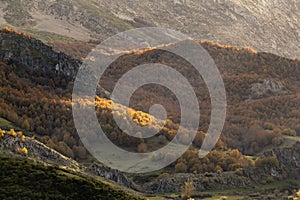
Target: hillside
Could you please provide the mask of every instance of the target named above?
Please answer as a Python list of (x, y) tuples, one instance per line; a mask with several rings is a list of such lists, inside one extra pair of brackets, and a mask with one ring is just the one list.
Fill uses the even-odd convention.
[[(261, 151), (263, 146), (281, 144), (283, 139), (282, 133), (289, 132), (297, 134), (299, 129), (297, 122), (299, 83), (297, 76), (299, 70), (299, 61), (287, 59), (270, 54), (256, 52), (250, 49), (225, 46), (208, 42), (199, 41), (208, 51), (214, 59), (222, 74), (227, 91), (228, 101), (228, 115), (222, 139), (226, 146), (230, 148), (237, 148), (244, 153), (252, 155)], [(63, 150), (71, 158), (81, 145), (75, 132), (71, 116), (70, 103), (73, 75), (81, 62), (70, 58), (62, 53), (57, 53), (47, 46), (36, 40), (15, 32), (5, 29), (1, 31), (2, 43), (0, 50), (2, 57), (7, 64), (2, 63), (2, 90), (4, 95), (2, 105), (2, 116), (23, 127), (22, 121), (26, 119), (30, 125), (28, 129), (46, 137), (45, 141), (51, 146)], [(174, 57), (168, 53), (157, 50), (152, 50), (141, 53), (134, 53), (118, 59), (107, 72), (111, 79), (102, 79), (102, 86), (109, 92), (120, 75), (134, 66), (146, 62), (160, 62), (176, 68), (191, 80), (201, 101), (202, 114), (198, 145), (201, 145), (201, 135), (207, 130), (209, 114), (207, 90), (203, 82), (193, 75), (192, 71), (188, 71), (189, 67), (184, 61)], [(169, 102), (168, 96), (158, 97), (156, 93), (141, 87), (132, 99), (133, 107), (140, 111), (153, 103), (152, 99), (162, 102)], [(176, 123), (178, 122), (178, 113), (176, 109), (176, 101), (172, 100), (165, 106), (170, 113), (170, 120)], [(265, 87), (268, 92), (258, 96), (253, 88)], [(37, 51), (45, 61), (39, 62), (39, 58), (35, 56)], [(176, 130), (176, 124), (169, 123), (170, 130)], [(68, 144), (69, 148), (62, 147), (62, 140)], [(22, 48), (21, 45), (30, 46), (31, 50)], [(274, 84), (278, 86), (280, 90), (272, 90)], [(19, 90), (27, 91), (25, 97)], [(171, 139), (169, 135), (167, 130), (165, 137)], [(108, 113), (100, 117), (110, 117)], [(57, 71), (56, 64), (62, 67)], [(43, 96), (42, 101), (36, 94)], [(102, 107), (99, 112), (105, 113)], [(258, 136), (260, 144), (256, 144)], [(258, 86), (265, 81), (265, 85)], [(110, 126), (115, 127), (114, 122)], [(59, 133), (63, 131), (63, 137)], [(80, 157), (86, 157), (84, 153)]]
[(49, 165), (45, 165), (44, 163), (34, 162), (25, 158), (21, 158), (9, 157), (5, 155), (0, 155), (0, 181), (1, 185), (0, 192), (0, 198), (3, 199), (71, 199), (98, 199), (115, 199), (117, 200), (122, 199), (126, 200), (139, 199), (143, 199), (130, 194), (128, 194), (114, 186), (104, 183), (97, 179), (88, 177), (83, 175), (57, 166)]
[[(114, 178), (113, 180), (133, 189), (140, 189), (134, 187), (134, 182), (138, 183), (146, 192), (178, 192), (186, 179), (177, 174), (183, 173), (185, 178), (194, 174), (200, 182), (208, 182), (207, 186), (199, 185), (199, 190), (225, 188), (224, 183), (230, 189), (236, 187), (256, 186), (257, 177), (265, 177), (260, 180), (272, 183), (291, 178), (296, 178), (298, 162), (294, 163), (296, 172), (291, 169), (286, 160), (291, 160), (290, 155), (299, 155), (299, 122), (300, 82), (298, 76), (300, 69), (300, 60), (293, 60), (267, 53), (261, 53), (248, 48), (241, 48), (223, 45), (206, 41), (195, 41), (200, 44), (211, 54), (222, 75), (226, 88), (228, 103), (228, 110), (225, 127), (215, 148), (206, 158), (198, 159), (198, 150), (201, 146), (207, 130), (210, 114), (210, 101), (206, 86), (201, 78), (197, 77), (190, 65), (186, 61), (167, 52), (155, 49), (133, 52), (121, 57), (113, 63), (105, 73), (99, 83), (110, 93), (120, 75), (137, 65), (148, 62), (162, 63), (173, 67), (187, 77), (195, 90), (198, 97), (201, 110), (200, 127), (192, 146), (182, 157), (168, 167), (145, 177), (141, 175), (131, 176), (129, 180), (121, 174), (115, 177), (115, 171), (97, 164), (88, 166), (87, 171), (97, 176)], [(8, 29), (1, 29), (0, 34), (1, 38), (0, 53), (2, 60), (0, 64), (0, 92), (1, 96), (0, 107), (0, 128), (20, 127), (24, 132), (35, 136), (40, 141), (28, 146), (28, 155), (34, 154), (36, 150), (42, 146), (52, 148), (69, 158), (53, 163), (67, 165), (66, 161), (70, 158), (80, 163), (92, 164), (94, 160), (89, 154), (81, 142), (74, 126), (72, 115), (71, 97), (74, 75), (81, 62), (55, 50), (28, 35)], [(112, 116), (112, 100), (98, 96), (94, 102), (99, 122), (109, 138), (117, 145), (126, 150), (133, 152), (150, 152), (163, 146), (173, 139), (178, 129), (179, 118), (178, 105), (172, 94), (164, 88), (145, 86), (136, 91), (132, 98), (131, 109), (118, 104), (118, 116), (126, 121), (132, 120), (141, 125), (147, 125), (149, 121), (157, 123), (157, 119), (146, 113), (148, 107), (154, 103), (162, 103), (168, 112), (168, 119), (163, 129), (154, 137), (147, 139), (141, 139), (129, 136), (118, 128)], [(13, 150), (15, 145), (19, 145), (20, 141), (4, 138)], [(173, 156), (171, 152), (166, 155), (154, 157), (156, 159), (166, 159)], [(184, 143), (186, 134), (177, 136), (178, 142)], [(128, 108), (132, 115), (131, 120), (124, 115)], [(257, 168), (261, 169), (261, 173), (250, 171)], [(282, 168), (286, 168), (294, 174), (286, 173)], [(170, 191), (167, 185), (172, 185), (174, 190)], [(45, 158), (51, 158), (50, 154), (46, 152)], [(274, 167), (276, 174), (270, 173)], [(56, 68), (57, 64), (66, 67)], [(187, 134), (190, 127), (185, 127)], [(149, 127), (155, 129), (155, 125)], [(51, 162), (41, 159), (45, 162)]]
[(57, 0), (53, 1), (31, 0), (0, 0), (0, 7), (1, 11), (0, 20), (0, 24), (12, 26), (20, 30), (25, 31), (45, 41), (73, 41), (75, 40), (86, 41), (97, 38), (104, 39), (119, 32), (133, 28), (148, 26), (157, 26), (177, 30), (192, 36), (198, 39), (202, 39), (234, 45), (241, 46), (249, 46), (259, 51), (268, 52), (292, 58), (300, 58), (300, 53), (299, 46), (300, 40), (299, 25), (300, 18), (298, 10), (300, 9), (299, 0), (293, 0), (276, 1), (270, 0), (256, 1), (232, 0), (215, 0), (211, 1), (193, 0), (175, 0), (143, 2), (133, 0), (112, 2), (108, 0)]

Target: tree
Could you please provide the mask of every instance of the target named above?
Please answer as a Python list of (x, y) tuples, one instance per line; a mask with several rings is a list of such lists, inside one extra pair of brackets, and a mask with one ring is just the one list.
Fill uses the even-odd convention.
[(21, 137), (21, 141), (24, 143), (26, 138), (23, 134)]
[(187, 172), (187, 168), (186, 164), (182, 162), (178, 162), (175, 166), (175, 172), (178, 173), (186, 173)]
[(267, 167), (270, 168), (274, 167), (278, 168), (279, 166), (279, 162), (276, 157), (272, 156), (264, 158), (257, 158), (255, 161), (255, 166), (261, 168)]
[(28, 155), (28, 151), (26, 147), (23, 147), (21, 151), (24, 155)]
[(146, 153), (147, 151), (147, 145), (144, 143), (142, 143), (138, 145), (137, 150), (138, 153)]
[(69, 135), (71, 134), (67, 132), (64, 132), (63, 140), (71, 149), (76, 143), (76, 141), (73, 136)]
[(1, 129), (0, 130), (0, 139), (4, 137), (5, 135), (5, 131)]
[(22, 124), (22, 128), (23, 128), (28, 131), (30, 130), (30, 125), (27, 119), (25, 119)]
[(57, 150), (66, 156), (72, 158), (74, 157), (73, 152), (69, 147), (67, 144), (62, 141), (61, 142), (60, 141), (56, 147)]
[(82, 146), (78, 146), (74, 145), (72, 151), (73, 149), (74, 156), (77, 158), (82, 159), (86, 159), (87, 157), (87, 153), (86, 149)]
[(9, 133), (10, 133), (11, 136), (16, 137), (17, 135), (17, 134), (14, 129), (11, 129)]
[(182, 189), (182, 197), (186, 198), (190, 198), (195, 189), (195, 188), (192, 181), (189, 180), (185, 182)]
[(238, 149), (233, 149), (230, 154), (230, 156), (236, 159), (239, 159), (242, 155), (239, 151)]

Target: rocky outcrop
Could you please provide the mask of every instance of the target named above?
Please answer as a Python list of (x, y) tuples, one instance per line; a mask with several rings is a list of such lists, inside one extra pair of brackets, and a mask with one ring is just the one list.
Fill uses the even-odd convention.
[(272, 156), (276, 157), (279, 162), (280, 166), (280, 167), (287, 176), (300, 177), (300, 142), (295, 143), (292, 147), (282, 148), (276, 148), (271, 151), (265, 152), (264, 155), (266, 157)]
[(73, 168), (79, 168), (79, 164), (75, 161), (71, 159), (66, 157), (54, 150), (48, 147), (42, 143), (34, 139), (26, 137), (25, 142), (21, 142), (20, 138), (18, 137), (14, 137), (7, 135), (2, 139), (0, 141), (0, 151), (5, 151), (11, 154), (15, 154), (16, 153), (16, 149), (21, 149), (24, 147), (26, 147), (28, 151), (28, 156), (45, 162), (48, 163), (54, 164), (61, 165)]
[(280, 82), (275, 80), (266, 79), (261, 83), (253, 83), (251, 86), (250, 92), (251, 94), (251, 99), (256, 99), (271, 96), (273, 95), (286, 94), (289, 92), (287, 88)]
[(119, 184), (135, 190), (140, 190), (140, 188), (136, 185), (123, 174), (117, 170), (98, 164), (95, 163), (85, 169), (90, 173), (94, 174), (94, 175), (102, 177), (108, 180), (111, 180)]
[(81, 62), (70, 57), (61, 52), (55, 52), (51, 47), (46, 45), (38, 40), (17, 32), (11, 30), (3, 29), (0, 32), (0, 60), (8, 60), (9, 64), (17, 63), (22, 64), (30, 68), (35, 69), (41, 69), (45, 71), (52, 71), (58, 74), (63, 74), (74, 77), (81, 63)]
[[(17, 32), (10, 29), (0, 29), (0, 61), (6, 60), (10, 65), (17, 64), (26, 66), (32, 69), (39, 69), (45, 71), (51, 71), (55, 73), (60, 75), (64, 75), (70, 78), (69, 80), (74, 80), (78, 70), (82, 64), (81, 61), (74, 59), (67, 55), (61, 52), (57, 52), (53, 50), (53, 48), (45, 44), (39, 40), (32, 38), (22, 33)], [(98, 84), (96, 94), (101, 97), (108, 98), (111, 94), (108, 92)], [(90, 77), (83, 77), (82, 83), (86, 82), (86, 78)]]
[(177, 193), (182, 191), (183, 186), (186, 181), (191, 181), (197, 191), (216, 190), (223, 190), (235, 188), (244, 188), (253, 186), (262, 181), (267, 179), (271, 177), (277, 179), (282, 177), (282, 170), (275, 168), (261, 168), (249, 167), (240, 172), (230, 172), (216, 173), (194, 174), (187, 173), (181, 174), (172, 174), (161, 179), (162, 180), (157, 180), (144, 184), (143, 189), (145, 191), (157, 192), (166, 193)]
[(137, 186), (129, 179), (123, 174), (117, 170), (112, 169), (108, 167), (98, 164), (93, 164), (87, 167), (84, 166), (52, 149), (48, 147), (42, 143), (34, 139), (26, 137), (25, 141), (23, 143), (18, 135), (16, 138), (11, 136), (7, 134), (0, 141), (0, 152), (12, 155), (22, 155), (16, 151), (17, 149), (21, 149), (25, 146), (28, 151), (28, 156), (37, 160), (56, 165), (65, 166), (87, 173), (104, 178), (104, 179), (112, 181), (117, 183), (120, 185), (136, 190), (140, 190), (138, 186)]
[(166, 193), (180, 193), (185, 182), (187, 181), (191, 181), (197, 191), (214, 190), (220, 190), (232, 188), (239, 188), (246, 187), (254, 183), (253, 181), (245, 177), (237, 175), (233, 172), (228, 172), (224, 173), (216, 174), (218, 173), (196, 174), (185, 174), (187, 173), (173, 174), (165, 177), (158, 181), (154, 181), (146, 184), (143, 187), (144, 190), (147, 191)]

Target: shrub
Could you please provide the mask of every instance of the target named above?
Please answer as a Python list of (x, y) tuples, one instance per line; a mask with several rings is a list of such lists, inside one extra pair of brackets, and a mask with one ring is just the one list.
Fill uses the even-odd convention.
[(261, 168), (267, 167), (270, 168), (274, 167), (278, 168), (279, 167), (279, 163), (276, 157), (272, 156), (271, 157), (261, 158), (257, 158), (255, 161), (255, 166)]

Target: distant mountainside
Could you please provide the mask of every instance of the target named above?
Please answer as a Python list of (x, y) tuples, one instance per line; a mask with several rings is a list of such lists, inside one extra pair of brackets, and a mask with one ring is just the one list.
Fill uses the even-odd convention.
[(54, 39), (66, 39), (66, 37), (85, 41), (96, 38), (105, 38), (122, 31), (137, 27), (152, 26), (156, 26), (174, 29), (193, 36), (198, 39), (205, 39), (226, 44), (241, 46), (249, 46), (259, 51), (269, 52), (292, 58), (300, 58), (300, 2), (297, 0), (264, 0), (260, 1), (230, 0), (214, 0), (210, 1), (196, 0), (190, 0), (142, 1), (134, 0), (120, 1), (98, 0), (48, 0), (44, 1), (40, 0), (0, 0), (0, 24), (5, 25), (9, 25), (32, 34), (46, 41)]

